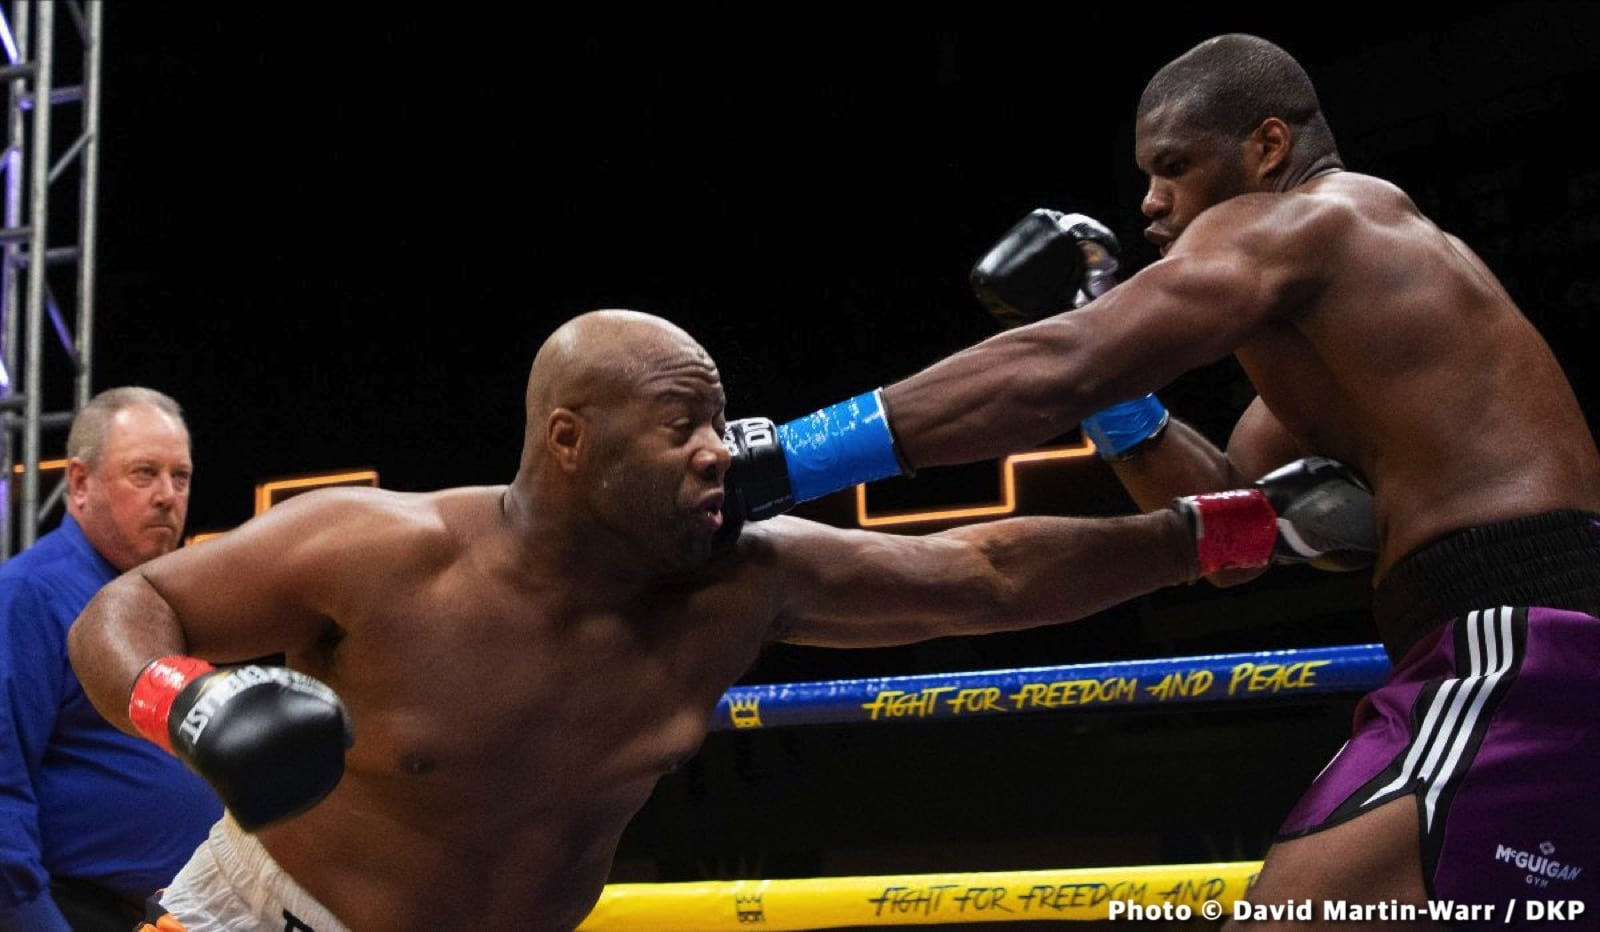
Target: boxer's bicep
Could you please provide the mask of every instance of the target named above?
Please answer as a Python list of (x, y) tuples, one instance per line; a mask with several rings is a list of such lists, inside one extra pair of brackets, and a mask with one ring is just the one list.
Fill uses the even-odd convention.
[(375, 575), (375, 570), (359, 562), (394, 550), (394, 544), (387, 541), (382, 512), (354, 504), (347, 490), (321, 490), (295, 497), (210, 540), (194, 544), (135, 569), (167, 607), (181, 631), (187, 652), (219, 662), (253, 658), (305, 647), (325, 635), (333, 608), (328, 602), (341, 587), (336, 580), (349, 575)]

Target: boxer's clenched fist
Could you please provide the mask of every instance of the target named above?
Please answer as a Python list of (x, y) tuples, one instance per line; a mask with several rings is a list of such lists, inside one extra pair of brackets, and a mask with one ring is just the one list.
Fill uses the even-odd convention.
[(249, 832), (307, 810), (332, 792), (344, 773), (344, 752), (353, 742), (348, 715), (339, 697), (321, 681), (284, 667), (253, 665), (220, 669), (194, 657), (170, 656), (151, 661), (136, 680), (129, 707), (130, 720), (142, 735), (171, 751), (211, 785), (241, 826)]
[(1005, 233), (973, 267), (968, 277), (975, 295), (1004, 328), (1024, 325), (1085, 304), (1113, 285), (1120, 249), (1116, 236), (1104, 224), (1085, 215), (1037, 207)]
[(1196, 537), (1197, 558), (1203, 575), (1227, 569), (1253, 568), (1274, 564), (1307, 563), (1326, 570), (1351, 570), (1370, 565), (1378, 547), (1371, 493), (1347, 465), (1325, 457), (1315, 456), (1299, 459), (1263, 476), (1251, 488), (1180, 497), (1172, 505), (1187, 517)]

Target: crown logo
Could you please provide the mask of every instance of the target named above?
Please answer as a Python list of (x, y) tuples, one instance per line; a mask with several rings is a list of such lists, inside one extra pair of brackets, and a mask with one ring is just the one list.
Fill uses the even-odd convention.
[(730, 697), (729, 702), (729, 711), (731, 722), (736, 729), (758, 728), (762, 726), (759, 710), (759, 697), (736, 698)]
[(741, 925), (759, 923), (765, 920), (762, 896), (758, 895), (745, 896), (735, 895), (735, 903), (737, 920)]

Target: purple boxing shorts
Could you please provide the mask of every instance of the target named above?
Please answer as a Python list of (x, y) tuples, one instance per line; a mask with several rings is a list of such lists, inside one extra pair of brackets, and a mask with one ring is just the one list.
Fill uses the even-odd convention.
[(1589, 905), (1589, 921), (1600, 914), (1600, 618), (1574, 611), (1505, 606), (1467, 613), (1427, 634), (1398, 662), (1384, 684), (1363, 698), (1356, 711), (1353, 736), (1320, 774), (1282, 825), (1280, 838), (1299, 837), (1336, 825), (1403, 795), (1413, 794), (1419, 803), (1421, 852), (1428, 894), (1435, 900), (1496, 905), (1503, 913), (1509, 900), (1581, 900)]

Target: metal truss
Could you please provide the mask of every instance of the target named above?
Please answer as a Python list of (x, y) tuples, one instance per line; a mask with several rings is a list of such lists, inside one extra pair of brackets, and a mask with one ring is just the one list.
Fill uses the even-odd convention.
[(46, 431), (63, 432), (91, 393), (101, 57), (102, 0), (17, 0), (0, 6), (1, 79), (7, 87), (5, 149), (0, 155), (0, 176), (4, 185), (3, 225), (0, 229), (0, 420), (0, 466), (8, 480), (0, 485), (0, 561), (30, 546), (40, 534), (42, 523), (63, 498), (65, 470), (47, 470), (59, 476), (48, 493), (43, 490), (42, 439)]

